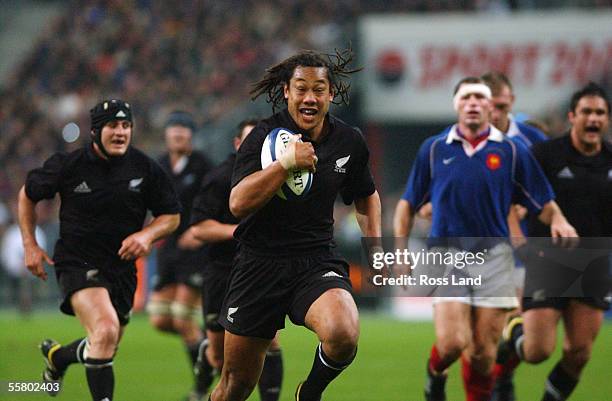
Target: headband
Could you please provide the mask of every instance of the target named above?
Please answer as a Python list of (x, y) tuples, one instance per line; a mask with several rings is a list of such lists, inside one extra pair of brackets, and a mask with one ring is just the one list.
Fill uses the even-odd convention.
[(466, 83), (461, 85), (459, 89), (453, 98), (453, 106), (455, 111), (458, 111), (459, 100), (468, 94), (472, 94), (476, 93), (481, 94), (488, 99), (492, 99), (492, 93), (490, 88), (486, 85), (482, 83)]

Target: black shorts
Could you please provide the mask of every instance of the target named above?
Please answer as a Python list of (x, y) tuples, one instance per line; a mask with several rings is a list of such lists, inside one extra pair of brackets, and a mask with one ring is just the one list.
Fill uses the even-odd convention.
[(606, 311), (610, 309), (610, 299), (606, 297), (598, 298), (593, 297), (581, 298), (563, 298), (559, 297), (540, 300), (534, 300), (534, 298), (528, 297), (524, 297), (522, 300), (522, 308), (524, 311), (532, 309), (545, 308), (551, 308), (559, 310), (563, 310), (567, 308), (571, 300), (575, 300), (593, 307), (594, 308)]
[(137, 284), (136, 267), (123, 267), (117, 271), (113, 271), (109, 269), (88, 269), (81, 267), (61, 266), (55, 265), (55, 271), (59, 287), (63, 296), (63, 300), (60, 306), (60, 310), (64, 313), (70, 315), (75, 315), (70, 301), (71, 295), (79, 290), (87, 288), (102, 287), (107, 289), (113, 306), (117, 313), (119, 321), (122, 326), (128, 324), (131, 314)]
[(225, 329), (219, 324), (218, 319), (229, 281), (232, 265), (211, 262), (205, 267), (203, 276), (204, 278), (202, 288), (202, 310), (206, 329), (215, 332), (219, 332)]
[(244, 336), (271, 339), (275, 336), (277, 330), (284, 328), (285, 318), (288, 315), (294, 324), (303, 325), (307, 311), (315, 300), (330, 288), (342, 288), (352, 293), (352, 287), (348, 275), (348, 263), (329, 250), (321, 251), (303, 256), (280, 256), (274, 257), (258, 255), (243, 247), (239, 251), (230, 275), (230, 281), (218, 321), (225, 329), (234, 334)]
[(159, 248), (157, 255), (157, 271), (154, 279), (153, 290), (158, 291), (169, 285), (178, 284), (183, 284), (199, 291), (202, 285), (203, 278), (202, 273), (205, 256), (201, 250), (190, 251), (171, 248)]
[[(566, 309), (572, 299), (599, 309), (609, 310), (611, 302), (610, 271), (610, 256), (605, 256), (588, 259), (580, 269), (574, 269), (573, 266), (579, 266), (581, 261), (579, 252), (572, 260), (572, 251), (561, 250), (551, 256), (549, 248), (529, 250), (525, 255), (526, 274), (522, 304), (523, 310), (542, 308), (553, 308), (559, 310)], [(568, 256), (564, 260), (563, 255)]]

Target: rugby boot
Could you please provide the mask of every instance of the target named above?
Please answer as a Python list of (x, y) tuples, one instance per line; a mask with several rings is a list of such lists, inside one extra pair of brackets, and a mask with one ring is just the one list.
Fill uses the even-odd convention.
[(47, 383), (46, 390), (49, 395), (53, 397), (57, 396), (57, 395), (61, 389), (63, 377), (67, 369), (60, 370), (52, 363), (52, 357), (54, 352), (61, 348), (62, 345), (51, 339), (45, 339), (40, 343), (39, 347), (42, 353), (46, 366), (42, 373), (43, 382)]

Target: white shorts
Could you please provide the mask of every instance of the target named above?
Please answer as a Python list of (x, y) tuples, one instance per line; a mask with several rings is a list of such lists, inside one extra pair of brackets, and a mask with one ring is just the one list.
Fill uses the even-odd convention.
[(524, 287), (525, 277), (525, 273), (526, 271), (524, 266), (520, 266), (522, 267), (515, 267), (514, 271), (513, 272), (513, 277), (515, 288), (518, 291), (522, 291)]
[[(515, 270), (512, 248), (508, 243), (500, 243), (487, 250), (482, 264), (472, 264), (458, 271), (453, 265), (438, 266), (432, 268), (439, 269), (444, 269), (444, 277), (448, 277), (451, 283), (450, 277), (459, 273), (458, 277), (479, 280), (477, 285), (449, 286), (441, 286), (434, 291), (434, 304), (444, 302), (459, 302), (478, 307), (512, 309), (519, 306), (514, 278)], [(458, 252), (456, 249), (451, 252)]]
[(433, 302), (434, 306), (439, 303), (452, 302), (458, 302), (470, 305), (475, 307), (488, 308), (514, 309), (519, 306), (518, 298), (516, 296), (510, 297), (474, 297), (467, 296), (463, 297), (434, 297)]

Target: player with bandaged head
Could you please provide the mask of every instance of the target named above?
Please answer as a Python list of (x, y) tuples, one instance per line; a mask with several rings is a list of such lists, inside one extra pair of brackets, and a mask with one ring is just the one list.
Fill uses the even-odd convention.
[[(175, 230), (179, 223), (180, 206), (171, 182), (157, 163), (131, 145), (133, 130), (133, 117), (131, 105), (117, 98), (100, 102), (90, 111), (92, 142), (70, 153), (55, 153), (40, 167), (29, 172), (25, 184), (20, 190), (18, 202), (19, 223), (23, 240), (26, 267), (36, 276), (47, 279), (44, 263), (53, 264), (63, 299), (60, 308), (65, 314), (76, 315), (86, 332), (86, 336), (63, 346), (51, 339), (44, 340), (40, 346), (46, 364), (42, 379), (47, 382), (50, 395), (56, 395), (69, 365), (79, 363), (84, 365), (91, 395), (94, 401), (112, 401), (114, 389), (113, 361), (121, 337), (130, 317), (136, 285), (135, 259), (148, 254), (154, 242)], [(52, 260), (37, 243), (34, 231), (36, 220), (36, 203), (44, 199), (52, 199), (57, 193), (60, 197), (60, 232)], [(148, 225), (143, 227), (148, 210), (155, 216)]]
[[(434, 322), (436, 337), (426, 369), (425, 397), (427, 401), (446, 401), (445, 386), (448, 368), (458, 359), (462, 357), (463, 379), (468, 401), (490, 401), (494, 382), (492, 371), (507, 311), (519, 304), (511, 278), (514, 267), (512, 249), (507, 240), (509, 233), (507, 218), (512, 200), (520, 193), (528, 209), (549, 225), (553, 236), (576, 236), (575, 230), (567, 222), (553, 199), (554, 195), (546, 178), (535, 160), (526, 148), (511, 141), (490, 123), (491, 106), (491, 91), (480, 78), (468, 77), (459, 81), (454, 90), (453, 106), (458, 116), (457, 123), (442, 133), (426, 140), (419, 150), (406, 186), (405, 192), (396, 207), (394, 219), (394, 237), (407, 238), (410, 234), (415, 212), (429, 201), (432, 205), (432, 223), (429, 244), (440, 244), (442, 250), (473, 251), (487, 249), (484, 263), (472, 267), (482, 274), (482, 285), (471, 287), (469, 294), (458, 296), (436, 291), (434, 301)], [(483, 249), (460, 249), (455, 245), (448, 248), (448, 241), (458, 237), (480, 238)], [(452, 275), (454, 266), (427, 266)]]

